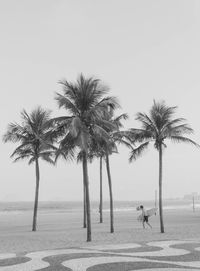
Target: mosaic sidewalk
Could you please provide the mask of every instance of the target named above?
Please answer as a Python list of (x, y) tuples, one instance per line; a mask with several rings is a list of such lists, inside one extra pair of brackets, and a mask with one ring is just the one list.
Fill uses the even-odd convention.
[(187, 241), (172, 240), (168, 241), (162, 241), (150, 242), (145, 244), (133, 243), (114, 245), (91, 246), (86, 248), (82, 247), (83, 248), (64, 249), (40, 251), (24, 254), (26, 255), (6, 254), (0, 254), (0, 271), (32, 271), (36, 270), (51, 271), (102, 271), (127, 271), (138, 270), (142, 271), (153, 270), (162, 271), (200, 270), (200, 242), (196, 241)]

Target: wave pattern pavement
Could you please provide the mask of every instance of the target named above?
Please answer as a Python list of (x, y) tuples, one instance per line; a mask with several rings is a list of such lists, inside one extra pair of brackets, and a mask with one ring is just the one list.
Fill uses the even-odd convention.
[(145, 243), (135, 243), (92, 246), (69, 249), (63, 249), (40, 251), (33, 252), (22, 255), (11, 254), (9, 253), (0, 254), (0, 271), (33, 271), (37, 270), (48, 271), (98, 271), (102, 270), (111, 271), (125, 271), (140, 270), (175, 271), (200, 270), (200, 241), (176, 240), (169, 240), (167, 241), (160, 241)]

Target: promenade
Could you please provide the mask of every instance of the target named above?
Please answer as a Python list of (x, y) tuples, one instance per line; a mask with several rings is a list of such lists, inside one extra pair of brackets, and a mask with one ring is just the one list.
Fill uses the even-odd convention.
[(109, 271), (151, 270), (169, 270), (173, 271), (200, 270), (200, 242), (195, 240), (168, 240), (166, 241), (158, 241), (146, 243), (132, 243), (108, 245), (101, 245), (76, 248), (61, 249), (53, 250), (37, 251), (25, 254), (17, 254), (13, 253), (9, 254), (0, 254), (0, 271), (32, 271), (36, 270), (51, 271), (67, 271), (71, 270), (76, 271), (98, 271), (102, 270)]

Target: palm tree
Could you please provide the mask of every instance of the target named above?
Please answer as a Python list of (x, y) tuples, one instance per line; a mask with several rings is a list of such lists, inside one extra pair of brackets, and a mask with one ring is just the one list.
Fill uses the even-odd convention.
[(193, 129), (185, 122), (186, 120), (182, 118), (175, 118), (173, 117), (177, 108), (178, 107), (169, 107), (163, 102), (154, 102), (149, 114), (141, 113), (137, 113), (136, 118), (142, 125), (141, 129), (130, 129), (130, 135), (132, 135), (132, 141), (143, 143), (136, 148), (131, 151), (130, 161), (137, 158), (148, 146), (151, 141), (153, 141), (154, 145), (157, 150), (159, 154), (159, 205), (160, 225), (160, 229), (161, 233), (164, 233), (163, 210), (162, 203), (162, 177), (163, 163), (162, 159), (163, 153), (163, 148), (166, 148), (165, 140), (168, 139), (175, 143), (190, 143), (196, 146), (200, 146), (189, 138), (184, 136), (193, 133)]
[[(88, 153), (88, 158), (89, 162), (94, 162), (92, 161), (96, 158), (99, 158), (100, 166), (100, 188), (99, 207), (100, 223), (103, 223), (103, 183), (103, 176), (102, 172), (103, 164), (104, 152), (102, 148), (102, 146), (100, 146), (100, 142), (94, 139), (90, 145), (90, 147)], [(85, 190), (84, 188), (83, 195), (84, 208), (83, 213), (83, 228), (86, 228), (86, 213), (85, 194)], [(82, 153), (80, 152), (77, 157), (77, 162), (82, 161)]]
[[(83, 228), (87, 228), (86, 213), (86, 191), (84, 183), (84, 177), (83, 180)], [(77, 163), (81, 162), (82, 164), (83, 167), (83, 152), (81, 151), (80, 151), (77, 156)], [(93, 157), (91, 159), (90, 154), (88, 154), (88, 160), (90, 163), (91, 161), (92, 163)], [(83, 177), (84, 175), (84, 167), (81, 168), (83, 168)]]
[(71, 83), (66, 80), (60, 82), (63, 87), (63, 95), (58, 93), (55, 95), (59, 106), (67, 110), (70, 115), (69, 115), (54, 119), (58, 126), (57, 132), (62, 138), (59, 149), (61, 153), (67, 157), (70, 152), (74, 152), (78, 148), (82, 153), (83, 175), (85, 195), (87, 224), (87, 241), (91, 241), (91, 229), (90, 206), (89, 185), (87, 159), (88, 161), (88, 150), (93, 138), (103, 138), (108, 140), (109, 136), (103, 127), (110, 124), (103, 118), (105, 112), (109, 106), (114, 109), (119, 106), (118, 105), (117, 99), (113, 97), (104, 97), (104, 95), (108, 93), (108, 88), (101, 84), (100, 80), (91, 77), (86, 79), (83, 75), (80, 75), (75, 83)]
[(107, 116), (107, 121), (114, 125), (110, 128), (105, 128), (111, 139), (108, 142), (104, 142), (104, 150), (106, 163), (106, 167), (108, 180), (109, 189), (110, 203), (110, 232), (114, 234), (114, 218), (113, 201), (112, 182), (111, 177), (110, 162), (109, 157), (112, 153), (116, 153), (118, 152), (117, 148), (116, 143), (122, 143), (128, 146), (130, 144), (123, 139), (124, 133), (122, 135), (119, 129), (123, 126), (121, 121), (127, 119), (129, 115), (125, 114), (121, 114), (119, 117), (114, 117), (114, 110), (111, 108), (108, 115)]
[(102, 170), (103, 158), (101, 155), (99, 159), (100, 165), (100, 198), (99, 207), (100, 223), (103, 223), (103, 179)]
[[(93, 161), (95, 157), (99, 159), (99, 165), (100, 179), (99, 186), (100, 190), (99, 201), (99, 223), (103, 223), (103, 172), (102, 174), (103, 168), (103, 161), (105, 157), (105, 153), (104, 149), (105, 147), (103, 143), (103, 141), (101, 138), (100, 140), (94, 139), (93, 145), (92, 143), (90, 147), (89, 157), (90, 161)], [(106, 141), (107, 143), (107, 140)]]
[(113, 153), (118, 153), (116, 144), (118, 143), (125, 144), (130, 147), (130, 144), (124, 139), (126, 136), (126, 132), (122, 132), (119, 130), (122, 126), (123, 128), (122, 121), (122, 120), (126, 120), (129, 116), (126, 114), (122, 114), (118, 117), (114, 117), (114, 111), (113, 109), (109, 107), (105, 115), (104, 116), (105, 121), (106, 119), (106, 124), (109, 123), (109, 126), (107, 125), (103, 127), (108, 134), (109, 134), (109, 138), (105, 141), (103, 138), (95, 139), (92, 145), (91, 150), (91, 154), (95, 155), (93, 156), (100, 157), (100, 204), (99, 208), (100, 216), (100, 222), (101, 222), (103, 218), (102, 217), (102, 158), (104, 158), (106, 162), (106, 168), (108, 180), (109, 189), (110, 207), (110, 232), (114, 234), (114, 221), (113, 200), (112, 183), (109, 156)]
[(54, 143), (55, 137), (54, 139), (55, 134), (53, 133), (49, 122), (50, 118), (50, 112), (39, 107), (32, 111), (30, 115), (24, 110), (21, 112), (22, 124), (13, 123), (9, 124), (7, 131), (3, 137), (3, 142), (19, 142), (20, 144), (15, 150), (10, 157), (15, 158), (14, 162), (25, 159), (29, 159), (29, 165), (35, 162), (36, 179), (36, 183), (35, 196), (33, 218), (32, 231), (36, 231), (37, 223), (37, 212), (38, 208), (39, 188), (40, 177), (39, 162), (39, 158), (54, 165), (53, 156), (53, 150), (55, 149), (52, 144)]

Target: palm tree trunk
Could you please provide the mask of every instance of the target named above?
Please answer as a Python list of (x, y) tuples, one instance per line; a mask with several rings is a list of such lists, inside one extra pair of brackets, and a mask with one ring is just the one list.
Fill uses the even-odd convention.
[(100, 158), (100, 203), (99, 207), (100, 219), (100, 223), (103, 223), (103, 210), (102, 212), (103, 206), (103, 200), (102, 185), (102, 155)]
[(108, 182), (109, 186), (110, 202), (110, 232), (113, 233), (114, 233), (114, 221), (113, 206), (113, 202), (112, 187), (111, 176), (110, 169), (109, 160), (109, 156), (107, 152), (106, 154), (106, 166), (107, 170)]
[(87, 241), (91, 241), (91, 222), (90, 209), (90, 205), (89, 188), (88, 172), (87, 163), (87, 155), (85, 151), (83, 153), (83, 173), (85, 189), (86, 201), (86, 206), (87, 228)]
[(37, 223), (37, 214), (38, 206), (39, 190), (39, 181), (40, 177), (39, 172), (39, 164), (38, 159), (37, 157), (35, 162), (36, 178), (36, 182), (35, 197), (34, 207), (33, 220), (32, 231), (36, 231)]
[(163, 215), (162, 198), (162, 145), (160, 145), (159, 148), (159, 207), (160, 223), (160, 229), (161, 233), (164, 233), (164, 228)]
[(83, 167), (83, 228), (86, 228), (87, 227), (86, 220), (86, 189), (84, 181), (84, 165)]

